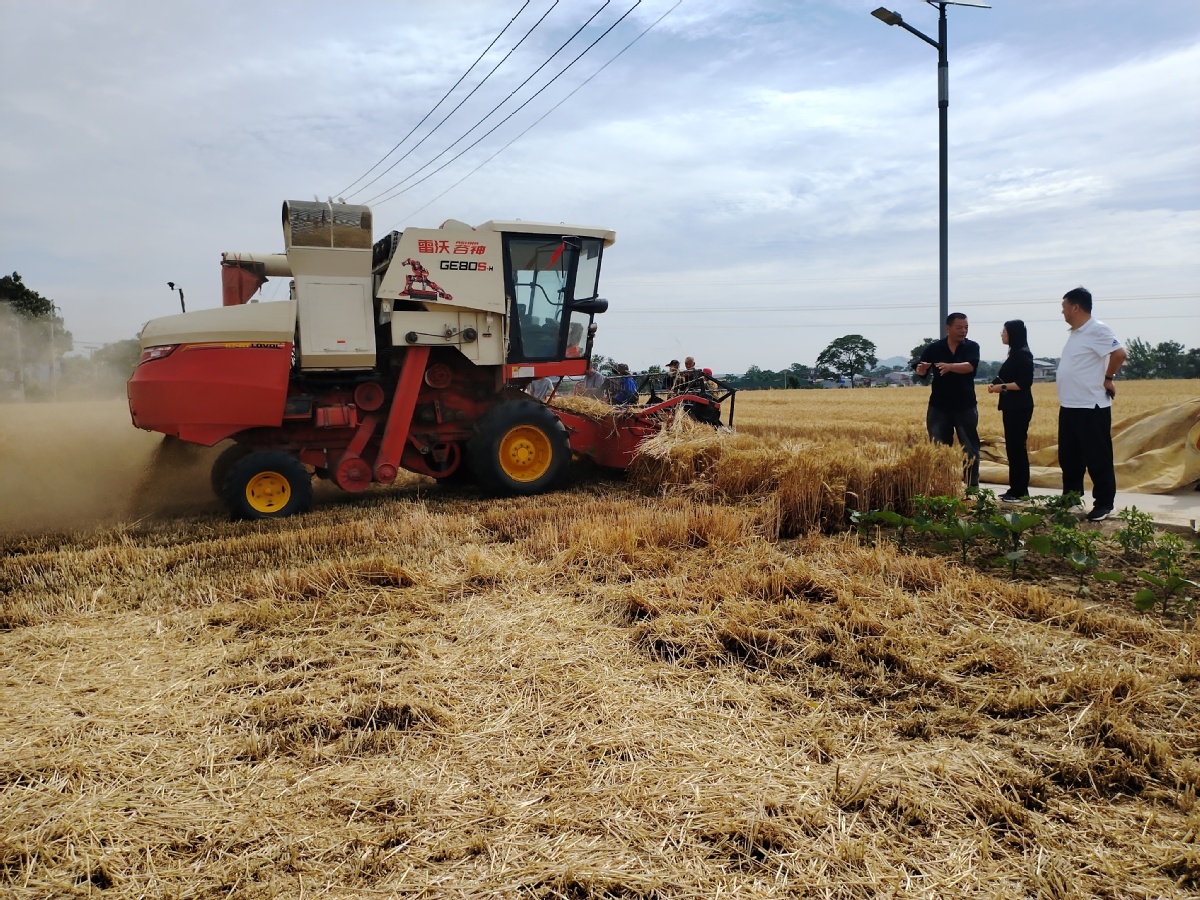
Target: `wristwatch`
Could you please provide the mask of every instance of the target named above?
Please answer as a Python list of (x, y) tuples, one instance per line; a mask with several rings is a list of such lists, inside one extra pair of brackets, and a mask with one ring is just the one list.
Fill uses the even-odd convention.
[(1002, 383), (999, 388), (1001, 392), (1007, 392), (1008, 388), (1007, 383)]

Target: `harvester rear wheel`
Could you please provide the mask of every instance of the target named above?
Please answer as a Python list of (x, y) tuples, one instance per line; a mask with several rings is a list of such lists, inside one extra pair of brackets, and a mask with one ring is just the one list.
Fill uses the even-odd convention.
[(282, 451), (253, 451), (234, 462), (225, 478), (221, 496), (234, 518), (251, 519), (276, 519), (306, 511), (311, 507), (312, 487), (311, 475), (297, 459)]
[(210, 480), (213, 492), (220, 499), (224, 498), (223, 490), (226, 479), (234, 464), (253, 451), (250, 447), (235, 443), (223, 449), (211, 465)]
[(567, 432), (560, 420), (544, 405), (528, 401), (519, 400), (499, 404), (480, 419), (477, 433), (468, 446), (468, 463), (477, 480), (487, 490), (495, 493), (529, 495), (542, 493), (554, 487), (563, 476), (570, 461), (571, 452)]

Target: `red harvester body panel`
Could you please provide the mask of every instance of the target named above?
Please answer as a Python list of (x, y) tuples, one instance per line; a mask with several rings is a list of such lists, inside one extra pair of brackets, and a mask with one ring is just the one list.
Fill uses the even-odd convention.
[(166, 356), (139, 364), (126, 388), (134, 426), (174, 436), (189, 442), (210, 446), (248, 428), (282, 425), (291, 365), (292, 345), (288, 343), (258, 345), (250, 342), (183, 344)]

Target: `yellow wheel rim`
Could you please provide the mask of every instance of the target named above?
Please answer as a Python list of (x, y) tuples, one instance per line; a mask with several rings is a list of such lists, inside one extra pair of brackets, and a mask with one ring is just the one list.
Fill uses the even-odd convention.
[(279, 473), (272, 471), (265, 471), (254, 476), (248, 483), (245, 490), (247, 502), (257, 512), (267, 514), (278, 512), (286, 506), (291, 497), (291, 487), (287, 479)]
[(516, 481), (526, 483), (535, 481), (541, 477), (549, 470), (553, 457), (553, 448), (547, 435), (540, 429), (530, 425), (522, 425), (513, 428), (505, 434), (500, 443), (500, 453), (499, 462), (504, 474)]

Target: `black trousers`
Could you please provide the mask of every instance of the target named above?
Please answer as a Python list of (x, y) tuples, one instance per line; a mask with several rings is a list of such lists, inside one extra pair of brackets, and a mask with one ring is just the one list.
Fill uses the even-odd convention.
[(968, 485), (976, 488), (979, 483), (979, 468), (980, 442), (977, 431), (978, 425), (978, 406), (953, 411), (945, 410), (930, 405), (927, 410), (927, 431), (931, 439), (935, 442), (951, 446), (956, 435), (963, 450), (969, 456), (969, 467), (966, 474)]
[(1070, 408), (1060, 407), (1058, 429), (1058, 451), (1063, 483), (1063, 492), (1083, 493), (1085, 469), (1093, 484), (1092, 496), (1095, 506), (1110, 509), (1114, 506), (1116, 487), (1111, 431), (1111, 408)]
[(1009, 493), (1018, 497), (1028, 496), (1030, 467), (1027, 446), (1027, 435), (1033, 411), (1032, 407), (1018, 409), (1009, 409), (1001, 410), (1009, 472)]

